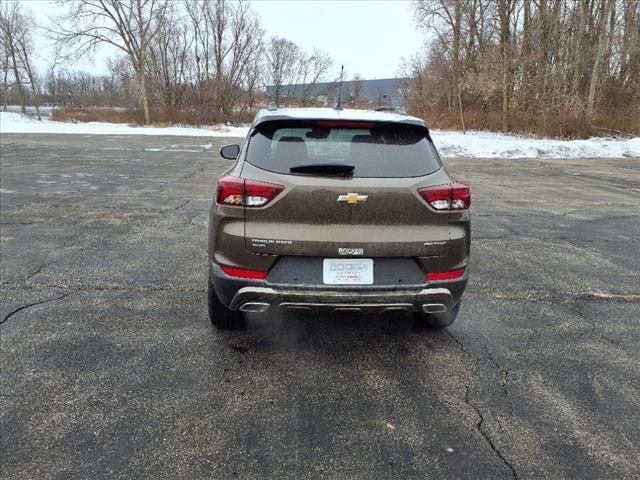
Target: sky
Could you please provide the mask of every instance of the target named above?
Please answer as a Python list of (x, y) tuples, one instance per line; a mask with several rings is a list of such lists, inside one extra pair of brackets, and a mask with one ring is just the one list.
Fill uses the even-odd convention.
[[(252, 0), (252, 7), (259, 15), (267, 36), (279, 36), (293, 41), (306, 51), (315, 46), (324, 50), (334, 59), (335, 78), (339, 72), (340, 65), (344, 65), (348, 79), (357, 73), (366, 79), (396, 77), (403, 58), (407, 58), (421, 49), (423, 42), (423, 35), (415, 26), (410, 0)], [(84, 59), (69, 67), (96, 73), (107, 73), (106, 59), (115, 52), (106, 48), (96, 52), (94, 62)], [(48, 18), (56, 13), (57, 9), (53, 1), (41, 0), (21, 0), (24, 5), (30, 7), (40, 24), (48, 24)], [(39, 58), (37, 62), (38, 68), (43, 70), (51, 59), (52, 49), (46, 39), (42, 38), (38, 41)]]
[(316, 46), (328, 52), (334, 60), (336, 72), (343, 63), (349, 77), (356, 73), (367, 79), (380, 78), (388, 78), (397, 76), (402, 57), (408, 58), (420, 49), (423, 42), (421, 33), (416, 29), (410, 1), (400, 0), (366, 0), (346, 1), (308, 0), (304, 1), (284, 0), (259, 0), (252, 3), (253, 7), (259, 14), (269, 36), (281, 36), (293, 41), (305, 49)]

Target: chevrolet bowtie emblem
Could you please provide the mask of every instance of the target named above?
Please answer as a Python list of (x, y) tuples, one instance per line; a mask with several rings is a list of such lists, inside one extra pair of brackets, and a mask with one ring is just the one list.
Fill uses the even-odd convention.
[(368, 195), (361, 195), (357, 193), (350, 193), (341, 195), (337, 198), (337, 202), (345, 202), (349, 204), (353, 204), (364, 203), (368, 199)]

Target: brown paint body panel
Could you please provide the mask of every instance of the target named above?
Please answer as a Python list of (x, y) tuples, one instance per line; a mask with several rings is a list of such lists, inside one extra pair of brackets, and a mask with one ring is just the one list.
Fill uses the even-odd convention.
[[(339, 248), (363, 249), (363, 256), (380, 257), (412, 256), (412, 257), (445, 255), (450, 237), (449, 214), (431, 210), (417, 193), (417, 189), (424, 186), (448, 183), (449, 179), (443, 169), (431, 175), (415, 178), (341, 178), (306, 175), (285, 175), (265, 171), (246, 163), (242, 172), (242, 177), (262, 180), (283, 185), (285, 189), (276, 200), (262, 208), (245, 208), (245, 244), (248, 251), (259, 254), (318, 256), (337, 256)], [(363, 203), (352, 204), (337, 201), (339, 196), (354, 192), (368, 197)]]

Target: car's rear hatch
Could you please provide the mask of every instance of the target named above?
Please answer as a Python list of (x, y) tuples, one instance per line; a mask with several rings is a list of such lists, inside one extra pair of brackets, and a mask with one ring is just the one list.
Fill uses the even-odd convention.
[[(253, 179), (285, 187), (273, 200), (263, 206), (245, 208), (245, 233), (246, 249), (257, 254), (317, 256), (414, 257), (439, 256), (445, 254), (450, 235), (448, 214), (430, 208), (418, 192), (419, 187), (449, 183), (449, 178), (443, 169), (425, 130), (412, 126), (371, 124), (367, 122), (352, 124), (341, 122), (316, 124), (287, 122), (264, 126), (251, 137), (242, 176), (249, 184)], [(306, 165), (312, 168), (297, 174), (297, 167)], [(354, 167), (350, 174), (345, 174), (344, 165)]]

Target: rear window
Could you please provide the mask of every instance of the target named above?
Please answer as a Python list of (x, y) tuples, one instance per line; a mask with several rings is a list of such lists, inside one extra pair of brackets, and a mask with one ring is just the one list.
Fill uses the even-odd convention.
[(425, 129), (419, 127), (361, 122), (329, 122), (319, 121), (304, 124), (298, 123), (271, 122), (259, 125), (253, 133), (248, 144), (247, 161), (253, 165), (262, 169), (283, 174), (291, 174), (290, 168), (318, 164), (345, 165), (354, 166), (353, 177), (417, 177), (432, 173), (441, 167), (440, 161)]

